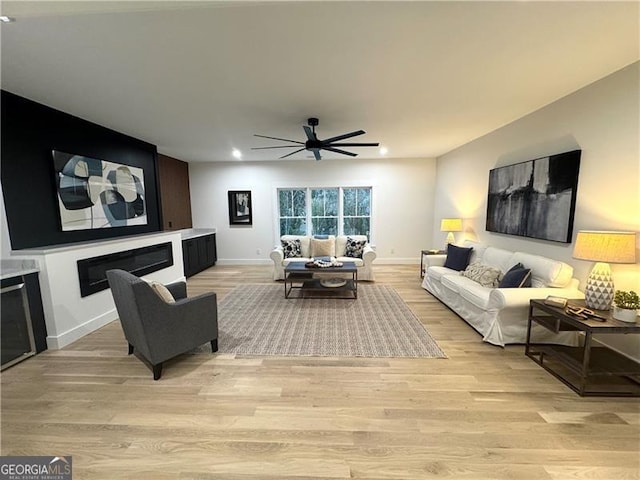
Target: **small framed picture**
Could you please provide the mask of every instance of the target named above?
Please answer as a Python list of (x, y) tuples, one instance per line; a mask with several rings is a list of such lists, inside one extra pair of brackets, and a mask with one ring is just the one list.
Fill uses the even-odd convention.
[(228, 191), (229, 217), (229, 221), (230, 225), (252, 225), (252, 212), (251, 191)]

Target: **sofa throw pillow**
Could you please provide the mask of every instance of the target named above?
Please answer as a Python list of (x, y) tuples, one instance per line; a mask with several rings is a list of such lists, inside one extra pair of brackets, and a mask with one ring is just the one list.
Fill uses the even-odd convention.
[(301, 257), (301, 241), (298, 239), (292, 239), (290, 240), (282, 240), (281, 242), (284, 254), (284, 258), (292, 258)]
[(501, 271), (497, 268), (477, 262), (467, 265), (467, 268), (462, 273), (462, 275), (476, 282), (485, 287), (492, 288), (498, 287), (503, 275)]
[(175, 303), (175, 299), (169, 290), (161, 283), (152, 280), (149, 284), (154, 292), (166, 303)]
[(498, 286), (500, 288), (529, 288), (532, 286), (531, 279), (531, 270), (526, 268), (520, 263), (518, 263), (509, 269), (504, 275)]
[(463, 271), (468, 266), (473, 247), (466, 248), (464, 247), (459, 247), (453, 244), (449, 244), (447, 250), (447, 255), (444, 266), (453, 270), (459, 271)]
[(366, 240), (357, 240), (351, 237), (347, 237), (345, 251), (345, 256), (353, 258), (362, 258), (363, 254), (364, 248), (367, 242)]
[(319, 235), (314, 235), (313, 238), (323, 240), (325, 240), (329, 238), (329, 235), (323, 234), (317, 234)]
[(313, 238), (311, 241), (311, 256), (315, 258), (322, 256), (334, 256), (335, 252), (335, 238), (330, 238), (321, 240)]

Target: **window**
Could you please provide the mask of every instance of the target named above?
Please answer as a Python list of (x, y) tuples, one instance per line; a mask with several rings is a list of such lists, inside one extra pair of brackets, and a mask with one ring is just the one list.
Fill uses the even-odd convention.
[(370, 241), (371, 225), (371, 187), (333, 187), (331, 188), (302, 188), (278, 189), (279, 217), (280, 235), (366, 235)]
[(311, 215), (312, 235), (338, 235), (338, 188), (332, 189), (311, 189)]
[(306, 196), (306, 189), (284, 189), (278, 191), (279, 203), (280, 231), (281, 235), (306, 235), (307, 229)]
[(367, 235), (368, 238), (370, 233), (371, 188), (343, 188), (343, 233), (346, 235)]

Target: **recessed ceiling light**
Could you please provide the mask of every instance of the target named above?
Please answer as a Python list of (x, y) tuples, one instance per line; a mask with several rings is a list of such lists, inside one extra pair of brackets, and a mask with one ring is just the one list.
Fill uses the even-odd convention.
[(236, 159), (241, 159), (242, 157), (242, 153), (237, 149), (233, 149), (232, 152), (233, 157), (238, 158)]
[(15, 19), (11, 17), (5, 16), (0, 16), (0, 22), (6, 23), (10, 23), (15, 21)]
[(389, 150), (385, 147), (381, 147), (379, 150), (380, 155), (386, 155), (388, 151)]

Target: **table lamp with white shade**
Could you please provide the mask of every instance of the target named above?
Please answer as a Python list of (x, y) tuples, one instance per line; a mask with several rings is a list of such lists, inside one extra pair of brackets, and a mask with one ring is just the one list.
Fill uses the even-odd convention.
[(442, 218), (441, 223), (440, 230), (444, 232), (448, 232), (446, 240), (447, 245), (450, 244), (455, 243), (455, 238), (453, 232), (457, 232), (462, 231), (462, 219), (458, 218)]
[(578, 231), (573, 253), (573, 258), (583, 260), (597, 261), (588, 277), (585, 290), (585, 303), (587, 307), (599, 310), (610, 310), (615, 291), (609, 263), (636, 263), (636, 232), (602, 231)]

